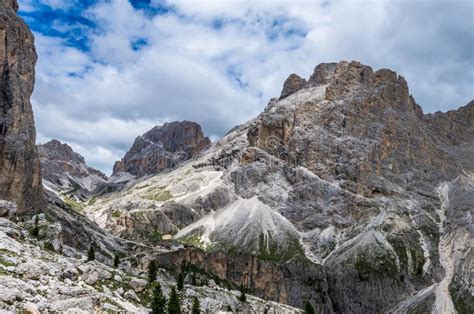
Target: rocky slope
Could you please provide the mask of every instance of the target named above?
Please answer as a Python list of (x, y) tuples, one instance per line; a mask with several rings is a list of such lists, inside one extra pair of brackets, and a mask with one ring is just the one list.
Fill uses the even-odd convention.
[(127, 172), (137, 177), (141, 177), (147, 175), (155, 174), (166, 169), (172, 168), (187, 160), (194, 158), (203, 150), (207, 148), (210, 144), (210, 139), (204, 136), (200, 125), (196, 123), (187, 121), (166, 123), (164, 125), (155, 127), (141, 136), (137, 137), (135, 141), (130, 149), (122, 160), (115, 163), (113, 171), (113, 175), (117, 175), (121, 172)]
[[(157, 243), (163, 234), (172, 234), (175, 240), (201, 249), (205, 253), (186, 255), (186, 262), (200, 266), (208, 258), (211, 265), (216, 252), (226, 252), (218, 264), (228, 265), (248, 255), (280, 267), (293, 261), (320, 265), (325, 275), (314, 281), (328, 285), (316, 296), (309, 296), (314, 306), (329, 312), (375, 313), (401, 310), (442, 312), (474, 308), (472, 287), (468, 284), (472, 270), (472, 202), (474, 131), (474, 102), (453, 112), (425, 115), (410, 94), (405, 79), (392, 71), (384, 69), (376, 71), (357, 62), (320, 64), (308, 80), (292, 75), (285, 83), (280, 99), (272, 99), (263, 113), (245, 124), (235, 128), (203, 154), (200, 160), (189, 162), (171, 171), (141, 180), (103, 198), (86, 208), (87, 215), (111, 232), (126, 238)], [(255, 293), (280, 302), (280, 296), (262, 293), (259, 287), (267, 284), (263, 278), (248, 281), (224, 271), (213, 269), (220, 279), (244, 285)], [(306, 300), (286, 297), (285, 302), (301, 308)], [(305, 291), (305, 280), (295, 279), (293, 289)], [(161, 256), (159, 260), (179, 258)], [(325, 304), (321, 295), (328, 295)]]
[[(148, 313), (147, 309), (153, 287), (147, 280), (147, 273), (142, 269), (131, 266), (132, 257), (122, 259), (119, 267), (114, 268), (96, 261), (86, 262), (85, 256), (68, 257), (56, 254), (50, 243), (39, 234), (36, 238), (32, 237), (25, 226), (16, 224), (0, 217), (0, 249), (2, 253), (0, 257), (0, 311), (37, 313), (44, 312), (117, 312)], [(197, 296), (203, 311), (216, 312), (231, 309), (239, 312), (298, 313), (302, 311), (285, 305), (265, 301), (249, 295), (246, 302), (239, 302), (240, 292), (219, 287), (204, 275), (189, 273), (198, 278), (194, 284), (186, 284), (181, 294), (183, 311), (187, 312), (191, 309), (193, 298)], [(172, 285), (176, 284), (175, 278), (161, 268), (156, 280), (161, 283), (165, 296), (168, 296)], [(39, 219), (40, 231), (50, 227), (43, 214)]]
[(0, 92), (0, 199), (16, 202), (14, 206), (0, 207), (0, 215), (13, 215), (11, 211), (16, 207), (16, 215), (21, 214), (42, 206), (41, 183), (40, 167), (35, 144), (35, 131), (33, 114), (30, 102), (30, 98), (33, 88), (35, 77), (35, 65), (37, 57), (34, 46), (34, 38), (27, 26), (16, 14), (18, 7), (17, 0), (0, 1), (0, 71), (1, 75)]
[(84, 201), (88, 199), (97, 188), (105, 183), (108, 179), (105, 174), (97, 170), (87, 166), (83, 157), (79, 154), (73, 151), (71, 147), (56, 140), (52, 140), (46, 143), (38, 145), (38, 150), (40, 161), (43, 181), (43, 185), (50, 190), (65, 197), (71, 198), (77, 201)]

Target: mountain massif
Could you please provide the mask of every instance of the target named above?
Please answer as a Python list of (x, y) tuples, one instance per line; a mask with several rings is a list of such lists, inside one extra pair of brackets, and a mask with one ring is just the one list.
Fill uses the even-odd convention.
[[(0, 310), (65, 311), (69, 310), (146, 312), (157, 280), (168, 297), (178, 278), (184, 282), (180, 293), (183, 311), (189, 312), (195, 297), (207, 312), (297, 313), (310, 306), (319, 313), (472, 313), (474, 306), (473, 288), (474, 140), (474, 101), (454, 111), (425, 114), (411, 95), (406, 80), (389, 69), (375, 70), (356, 61), (319, 64), (307, 80), (293, 74), (285, 81), (280, 97), (272, 99), (260, 115), (232, 130), (216, 143), (210, 143), (197, 123), (185, 121), (163, 124), (138, 137), (123, 159), (117, 162), (110, 178), (86, 165), (84, 159), (67, 145), (54, 140), (36, 148), (33, 117), (29, 100), (33, 86), (35, 56), (32, 35), (14, 12), (18, 5), (0, 2), (0, 36), (7, 38), (0, 47), (4, 62), (0, 97), (2, 134), (0, 145)], [(150, 283), (146, 281), (149, 265), (158, 265), (158, 273)], [(91, 262), (85, 255), (93, 247), (96, 257)]]

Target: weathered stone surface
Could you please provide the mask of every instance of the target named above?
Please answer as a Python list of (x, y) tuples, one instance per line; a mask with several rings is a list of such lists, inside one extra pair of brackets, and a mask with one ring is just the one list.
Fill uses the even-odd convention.
[(26, 263), (19, 264), (16, 268), (15, 272), (20, 275), (27, 279), (33, 279), (38, 280), (43, 272), (40, 266), (31, 262), (24, 262)]
[(15, 201), (18, 205), (18, 216), (32, 209), (39, 209), (43, 206), (42, 199), (41, 178), (39, 162), (35, 142), (35, 129), (33, 115), (30, 100), (35, 78), (35, 65), (37, 57), (34, 46), (34, 37), (26, 25), (16, 14), (18, 7), (16, 0), (0, 1), (0, 61), (0, 71), (2, 75), (0, 87), (0, 199)]
[(17, 206), (15, 202), (0, 200), (0, 217), (12, 217), (17, 211)]
[(146, 287), (148, 283), (146, 280), (137, 278), (132, 278), (128, 284), (129, 287), (133, 289), (133, 291), (137, 292), (138, 293), (143, 291)]
[(286, 80), (284, 83), (282, 91), (279, 99), (281, 100), (303, 88), (307, 82), (306, 81), (306, 80), (302, 78), (295, 74), (291, 74)]
[(210, 145), (210, 139), (204, 136), (199, 124), (187, 121), (166, 123), (164, 125), (155, 127), (151, 130), (136, 139), (134, 143), (123, 159), (115, 163), (113, 174), (116, 175), (121, 172), (127, 172), (139, 177), (151, 174), (155, 174), (165, 169), (174, 167), (185, 161), (193, 158)]

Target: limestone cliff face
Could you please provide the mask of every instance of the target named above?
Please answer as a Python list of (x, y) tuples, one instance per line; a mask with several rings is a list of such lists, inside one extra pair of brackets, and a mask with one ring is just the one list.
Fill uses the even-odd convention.
[(122, 160), (115, 163), (113, 172), (114, 176), (121, 172), (127, 172), (136, 176), (141, 177), (145, 175), (155, 174), (166, 169), (172, 168), (181, 163), (194, 157), (203, 150), (209, 147), (210, 143), (210, 139), (204, 136), (200, 125), (196, 123), (187, 121), (166, 123), (161, 126), (157, 126), (143, 135), (138, 137), (130, 149)]
[[(432, 186), (441, 180), (450, 180), (459, 174), (465, 159), (457, 153), (453, 161), (453, 145), (460, 145), (451, 141), (470, 143), (466, 148), (472, 147), (472, 110), (467, 106), (456, 114), (434, 115), (427, 118), (431, 123), (427, 124), (421, 109), (410, 95), (406, 81), (394, 72), (386, 69), (374, 71), (368, 66), (355, 62), (342, 62), (319, 65), (306, 85), (299, 87), (302, 92), (320, 92), (322, 96), (316, 102), (310, 101), (298, 106), (271, 106), (252, 127), (249, 133), (250, 143), (278, 157), (306, 167), (324, 179), (338, 179), (351, 191), (368, 195), (375, 193), (393, 193), (390, 182), (412, 188), (430, 190)], [(447, 134), (448, 143), (438, 136), (439, 132)], [(470, 164), (469, 169), (474, 171), (474, 165)], [(342, 139), (338, 143), (333, 139)]]
[(33, 209), (39, 209), (42, 205), (42, 196), (40, 166), (35, 143), (35, 129), (32, 108), (29, 100), (33, 90), (35, 75), (35, 65), (37, 57), (34, 46), (34, 37), (26, 25), (16, 14), (18, 7), (16, 0), (0, 1), (0, 71), (1, 75), (0, 82), (0, 198), (16, 202), (18, 206), (17, 214), (21, 214)]

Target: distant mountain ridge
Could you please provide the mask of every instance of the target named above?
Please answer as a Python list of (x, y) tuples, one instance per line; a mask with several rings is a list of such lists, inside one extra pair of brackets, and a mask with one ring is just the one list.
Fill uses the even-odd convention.
[(104, 183), (108, 180), (107, 176), (103, 173), (86, 165), (84, 158), (73, 150), (68, 144), (59, 142), (58, 140), (52, 140), (46, 143), (38, 145), (38, 149), (42, 172), (44, 185), (48, 188), (58, 193), (62, 193), (79, 200), (84, 201), (88, 199), (96, 189), (100, 185)]

